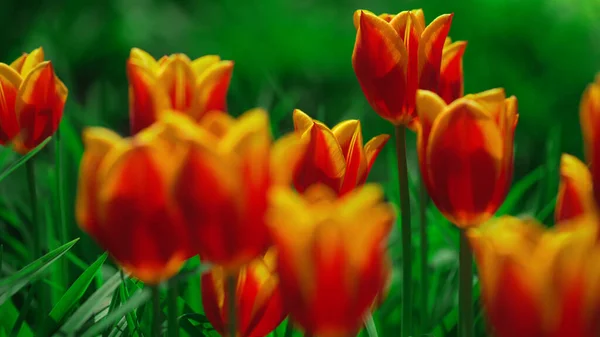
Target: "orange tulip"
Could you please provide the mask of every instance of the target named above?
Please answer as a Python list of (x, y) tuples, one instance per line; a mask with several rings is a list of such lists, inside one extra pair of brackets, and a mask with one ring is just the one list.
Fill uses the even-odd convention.
[(465, 96), (448, 105), (437, 95), (429, 91), (419, 91), (417, 95), (417, 107), (420, 123), (417, 146), (421, 173), (428, 192), (438, 209), (451, 221), (460, 228), (477, 225), (490, 218), (495, 212), (504, 200), (512, 179), (514, 131), (518, 118), (516, 97), (505, 98), (504, 89), (493, 89), (479, 94)]
[(185, 54), (174, 54), (170, 56), (166, 56), (157, 61), (146, 52), (134, 47), (127, 62), (127, 71), (130, 87), (130, 115), (131, 133), (134, 134), (147, 127), (157, 120), (160, 113), (166, 109), (175, 110), (199, 120), (206, 112), (213, 110), (226, 111), (226, 97), (233, 70), (233, 61), (222, 61), (218, 55), (207, 55), (191, 61)]
[(187, 232), (177, 208), (169, 193), (172, 188), (176, 171), (177, 154), (176, 147), (162, 124), (156, 124), (130, 139), (124, 139), (109, 130), (100, 128), (91, 128), (84, 131), (85, 151), (81, 163), (76, 204), (76, 217), (82, 229), (91, 236), (116, 259), (119, 264), (134, 276), (146, 283), (155, 284), (167, 279), (177, 273), (184, 261), (190, 256)]
[(423, 11), (419, 10), (404, 11), (395, 16), (387, 14), (377, 16), (368, 11), (363, 10), (355, 11), (354, 22), (357, 32), (352, 61), (357, 78), (368, 101), (374, 110), (382, 117), (396, 125), (410, 125), (416, 120), (415, 103), (415, 96), (417, 89), (437, 91), (440, 83), (440, 75), (444, 43), (450, 29), (453, 14), (441, 15), (426, 27)]
[(389, 139), (389, 135), (380, 135), (373, 138), (363, 146), (363, 141), (360, 122), (356, 120), (348, 120), (340, 123), (330, 129), (322, 123), (311, 118), (303, 112), (297, 109), (293, 113), (294, 125), (295, 129), (308, 144), (308, 148), (297, 169), (294, 176), (294, 185), (299, 192), (303, 192), (310, 186), (317, 183), (321, 183), (327, 185), (339, 194), (347, 193), (358, 186), (364, 184), (371, 168), (380, 151)]
[[(263, 258), (258, 258), (239, 271), (236, 292), (237, 328), (239, 337), (258, 337), (265, 336), (275, 329), (284, 319), (288, 313), (284, 311), (280, 292), (278, 277), (275, 272), (276, 260), (276, 252), (271, 248)], [(202, 300), (205, 314), (217, 332), (224, 336), (227, 325), (227, 316), (229, 312), (227, 306), (228, 296), (225, 285), (225, 271), (219, 267), (214, 267), (211, 273), (202, 275)]]
[(459, 41), (452, 43), (450, 38), (447, 38), (444, 45), (440, 74), (440, 79), (438, 91), (440, 97), (448, 104), (461, 97), (463, 97), (464, 93), (463, 62), (463, 57), (467, 43), (466, 41)]
[(384, 203), (381, 189), (374, 185), (365, 185), (341, 197), (324, 185), (312, 185), (302, 196), (287, 188), (276, 188), (271, 195), (272, 207), (267, 218), (272, 229), (275, 246), (278, 251), (278, 270), (283, 301), (293, 320), (311, 334), (318, 336), (353, 336), (358, 332), (363, 318), (385, 286), (390, 272), (390, 263), (386, 253), (386, 240), (393, 225), (395, 216), (391, 205)]
[(268, 205), (267, 194), (273, 185), (291, 183), (291, 174), (302, 152), (303, 147), (300, 139), (294, 133), (272, 143), (267, 112), (257, 108), (244, 114), (237, 120), (224, 113), (209, 113), (197, 126), (192, 119), (180, 114), (165, 114), (164, 120), (170, 133), (177, 136), (185, 149), (172, 190), (175, 199), (181, 209), (197, 253), (204, 260), (231, 270), (238, 268), (265, 252), (271, 243), (270, 236), (264, 217)]
[(598, 273), (598, 261), (600, 261), (600, 246), (597, 241), (597, 219), (590, 217), (577, 218), (577, 224), (569, 225), (573, 231), (548, 230), (532, 220), (526, 221), (510, 217), (500, 217), (478, 228), (472, 229), (468, 233), (474, 252), (479, 272), (484, 309), (494, 337), (582, 337), (597, 336), (600, 332), (600, 273)]
[(595, 82), (588, 86), (583, 95), (580, 106), (580, 119), (582, 131), (584, 139), (587, 160), (591, 165), (591, 174), (594, 187), (593, 192), (596, 204), (600, 206), (600, 148), (597, 148), (600, 144), (600, 72), (596, 77)]
[(560, 181), (555, 210), (555, 222), (559, 223), (565, 220), (573, 219), (586, 213), (595, 211), (595, 205), (593, 201), (592, 180), (590, 172), (588, 168), (585, 164), (575, 157), (564, 153), (561, 158), (560, 173)]
[(10, 65), (0, 63), (0, 145), (12, 145), (16, 151), (22, 154), (29, 152), (55, 133), (62, 117), (68, 91), (65, 86), (55, 74), (54, 69), (50, 61), (44, 61), (44, 53), (41, 47), (29, 53), (25, 53)]

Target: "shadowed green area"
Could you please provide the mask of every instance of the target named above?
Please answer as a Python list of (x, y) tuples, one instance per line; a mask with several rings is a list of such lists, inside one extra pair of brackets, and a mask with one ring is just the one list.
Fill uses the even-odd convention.
[[(550, 225), (557, 187), (559, 158), (562, 151), (583, 157), (578, 111), (581, 93), (600, 68), (600, 2), (593, 0), (530, 0), (390, 1), (327, 0), (317, 1), (265, 0), (258, 2), (232, 0), (210, 1), (179, 0), (168, 2), (154, 0), (58, 1), (41, 3), (33, 0), (3, 2), (0, 20), (2, 27), (0, 61), (9, 63), (21, 53), (42, 46), (70, 91), (61, 130), (62, 174), (65, 191), (66, 237), (61, 238), (61, 226), (57, 216), (56, 164), (53, 140), (36, 155), (39, 206), (38, 217), (47, 223), (47, 237), (42, 238), (51, 251), (76, 238), (82, 239), (53, 262), (35, 288), (21, 285), (20, 291), (0, 306), (0, 335), (32, 336), (40, 327), (36, 326), (41, 288), (57, 315), (41, 312), (45, 328), (58, 331), (110, 335), (120, 331), (123, 336), (139, 336), (151, 327), (149, 295), (139, 282), (119, 275), (112, 261), (100, 258), (102, 250), (75, 225), (74, 204), (79, 162), (83, 149), (79, 135), (85, 126), (106, 126), (124, 135), (128, 133), (128, 94), (124, 63), (132, 47), (140, 47), (157, 57), (180, 51), (194, 58), (211, 53), (236, 62), (228, 100), (232, 115), (259, 106), (269, 109), (277, 136), (292, 130), (291, 111), (296, 107), (332, 126), (345, 118), (360, 118), (366, 140), (379, 133), (393, 133), (393, 127), (376, 115), (367, 104), (352, 70), (351, 57), (356, 32), (351, 21), (354, 10), (364, 8), (377, 13), (423, 8), (428, 23), (439, 14), (455, 12), (450, 36), (455, 40), (468, 40), (464, 63), (466, 93), (501, 87), (518, 98), (520, 118), (516, 133), (515, 184), (500, 213), (535, 216)], [(37, 233), (32, 224), (25, 170), (17, 155), (6, 149), (0, 151), (0, 172), (0, 283), (35, 260), (32, 249)], [(436, 336), (455, 336), (458, 253), (458, 233), (431, 204), (428, 209), (430, 289), (429, 299), (430, 323), (424, 326), (419, 316), (413, 324), (419, 333), (432, 333)], [(395, 270), (390, 294), (373, 319), (380, 336), (394, 336), (400, 325), (401, 253), (398, 231), (393, 231), (390, 245)], [(202, 311), (197, 276), (181, 279), (180, 303), (182, 335), (209, 335), (210, 328)], [(384, 184), (388, 199), (398, 204), (397, 174), (392, 140), (378, 159), (368, 180)], [(418, 251), (418, 181), (414, 134), (408, 140), (414, 230), (415, 256)], [(485, 336), (481, 312), (476, 311), (477, 336)], [(279, 337), (284, 335), (286, 322), (276, 330)], [(420, 275), (418, 262), (412, 275)], [(188, 268), (198, 268), (195, 259)], [(415, 298), (415, 316), (419, 299)]]

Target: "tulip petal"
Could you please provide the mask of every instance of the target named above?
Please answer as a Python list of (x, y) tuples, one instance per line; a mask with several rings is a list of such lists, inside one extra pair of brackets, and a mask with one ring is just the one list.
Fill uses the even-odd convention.
[(358, 182), (359, 185), (364, 184), (371, 169), (375, 161), (379, 154), (390, 138), (390, 136), (386, 134), (382, 134), (374, 137), (365, 144), (364, 150), (366, 158), (366, 162), (367, 166), (365, 171), (361, 177), (359, 177)]
[(438, 17), (425, 28), (421, 36), (418, 55), (419, 83), (419, 88), (436, 92), (438, 90), (443, 49), (444, 42), (449, 32), (453, 16), (453, 14), (446, 14)]
[(461, 97), (464, 95), (463, 66), (463, 55), (465, 51), (467, 43), (466, 41), (459, 41), (444, 47), (440, 72), (439, 94), (444, 100), (448, 104)]
[(157, 112), (162, 108), (170, 108), (170, 101), (165, 93), (161, 101), (159, 99), (156, 76), (149, 68), (137, 64), (130, 58), (127, 63), (127, 75), (129, 82), (129, 100), (130, 130), (132, 135), (136, 134), (154, 123), (158, 117)]
[[(360, 25), (360, 19), (361, 13), (367, 13), (370, 15), (376, 16), (373, 12), (366, 10), (362, 9), (364, 10), (356, 10), (353, 14), (353, 23), (356, 30), (358, 30)], [(381, 14), (379, 17), (388, 22), (391, 21), (392, 15), (386, 14)], [(386, 19), (390, 18), (389, 19), (389, 20)]]
[(369, 103), (378, 114), (384, 118), (395, 123), (408, 123), (414, 116), (402, 116), (406, 97), (402, 94), (408, 89), (407, 82), (408, 52), (398, 35), (391, 25), (384, 20), (367, 12), (361, 12), (359, 21), (359, 25), (352, 57), (353, 67), (360, 85)]
[(199, 93), (199, 98), (200, 114), (198, 118), (204, 113), (212, 110), (227, 111), (227, 94), (232, 76), (234, 64), (232, 61), (221, 61), (207, 68), (197, 79), (196, 87)]
[(416, 100), (416, 109), (419, 121), (419, 126), (417, 134), (417, 150), (420, 169), (423, 181), (429, 191), (433, 191), (433, 186), (430, 180), (428, 168), (426, 161), (426, 155), (432, 126), (434, 122), (447, 106), (443, 100), (436, 94), (430, 91), (422, 90), (418, 90)]
[(11, 69), (12, 68), (20, 75), (24, 63), (28, 55), (27, 53), (22, 53), (20, 57), (19, 57), (14, 61), (10, 64)]
[(560, 173), (560, 180), (559, 189), (556, 202), (555, 218), (555, 222), (559, 223), (564, 220), (573, 219), (585, 213), (593, 210), (593, 200), (592, 181), (590, 172), (587, 166), (574, 156), (567, 154), (563, 154), (561, 158)]
[(462, 227), (477, 225), (491, 216), (500, 205), (493, 203), (497, 187), (497, 180), (503, 169), (503, 139), (497, 126), (487, 113), (482, 110), (482, 106), (474, 102), (466, 100), (452, 105), (436, 119), (432, 127), (426, 151), (425, 164), (428, 169), (428, 175), (435, 193), (431, 194), (432, 199), (441, 212), (452, 220), (457, 226)]
[(598, 74), (594, 83), (590, 84), (586, 89), (581, 100), (580, 107), (580, 120), (587, 160), (591, 165), (590, 169), (594, 186), (594, 197), (597, 205), (600, 205), (600, 151), (597, 147), (600, 142), (600, 129), (598, 126), (600, 119), (600, 74)]
[(412, 10), (411, 13), (414, 17), (416, 20), (416, 24), (418, 24), (423, 30), (426, 26), (425, 20), (424, 13), (422, 9), (415, 9), (417, 10)]
[(16, 110), (17, 118), (20, 128), (20, 133), (17, 141), (15, 145), (19, 152), (26, 152), (34, 148), (46, 139), (54, 134), (57, 129), (63, 114), (64, 105), (66, 101), (68, 92), (65, 86), (55, 75), (53, 67), (51, 63), (47, 61), (39, 64), (32, 70), (28, 74), (23, 81), (19, 89), (16, 105)]
[(19, 131), (19, 127), (15, 110), (18, 90), (21, 83), (21, 78), (17, 72), (5, 64), (0, 63), (0, 145), (5, 145), (12, 141), (14, 137), (18, 135)]
[(295, 109), (293, 112), (293, 119), (294, 127), (295, 131), (302, 135), (306, 132), (310, 130), (313, 126), (315, 124), (313, 119), (305, 113), (299, 109)]
[(153, 74), (158, 71), (158, 63), (150, 54), (143, 50), (138, 48), (132, 48), (130, 52), (130, 56), (128, 60), (128, 63), (144, 68), (151, 72)]
[(333, 133), (339, 143), (346, 162), (346, 168), (342, 185), (340, 189), (340, 194), (343, 194), (354, 189), (357, 185), (359, 180), (364, 176), (367, 169), (367, 163), (363, 146), (363, 141), (361, 128), (359, 120), (347, 120), (336, 125), (332, 130)]
[(499, 126), (501, 127), (503, 134), (507, 127), (504, 125), (505, 111), (505, 100), (506, 96), (503, 88), (495, 88), (476, 94), (472, 94), (468, 95), (470, 99), (472, 99), (484, 107), (484, 111), (488, 113)]
[(235, 122), (235, 119), (230, 115), (221, 111), (212, 110), (214, 111), (209, 111), (206, 115), (202, 117), (198, 123), (202, 127), (210, 132), (214, 135), (219, 138), (223, 138), (229, 131), (232, 126)]
[(164, 89), (170, 99), (171, 105), (173, 109), (196, 118), (194, 109), (196, 106), (195, 75), (191, 67), (189, 58), (181, 53), (168, 59), (161, 69), (158, 75), (158, 82)]
[(294, 173), (298, 169), (300, 162), (304, 155), (307, 147), (307, 139), (299, 137), (296, 133), (291, 133), (280, 138), (274, 143), (271, 151), (270, 168), (272, 184), (277, 185), (289, 186), (292, 182)]
[(192, 61), (192, 62), (191, 66), (196, 76), (200, 76), (201, 75), (210, 67), (220, 62), (221, 60), (220, 56), (216, 55), (206, 55)]
[(39, 47), (27, 55), (21, 67), (20, 74), (24, 77), (31, 71), (37, 67), (41, 63), (44, 61), (44, 52), (42, 47)]

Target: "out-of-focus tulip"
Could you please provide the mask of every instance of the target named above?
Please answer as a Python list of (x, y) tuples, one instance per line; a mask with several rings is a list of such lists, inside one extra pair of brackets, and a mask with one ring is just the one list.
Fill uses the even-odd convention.
[(595, 211), (595, 207), (593, 199), (593, 192), (591, 175), (587, 166), (577, 158), (568, 154), (563, 154), (561, 158), (560, 171), (560, 181), (555, 210), (555, 222), (559, 223), (565, 220), (573, 219), (586, 213)]
[(178, 111), (195, 119), (201, 118), (206, 112), (214, 110), (226, 111), (226, 97), (233, 70), (233, 62), (222, 60), (216, 55), (207, 55), (191, 61), (185, 54), (175, 54), (156, 60), (146, 52), (134, 47), (127, 62), (127, 72), (130, 88), (130, 121), (131, 133), (134, 134), (147, 127), (157, 120), (162, 110), (169, 109)]
[(352, 336), (357, 333), (365, 314), (370, 308), (377, 296), (384, 288), (390, 272), (390, 263), (386, 253), (386, 241), (395, 217), (392, 207), (382, 201), (383, 195), (381, 189), (374, 185), (364, 185), (341, 197), (324, 185), (312, 185), (302, 196), (287, 188), (276, 188), (271, 195), (273, 205), (269, 213), (268, 220), (272, 230), (275, 246), (278, 251), (278, 270), (284, 306), (290, 312), (291, 318), (309, 333), (318, 336)]
[(76, 217), (81, 228), (91, 236), (116, 259), (119, 264), (137, 278), (147, 283), (156, 284), (173, 276), (189, 256), (188, 236), (182, 219), (170, 194), (175, 179), (177, 156), (179, 152), (163, 124), (155, 124), (130, 139), (124, 139), (109, 130), (98, 128), (86, 129), (83, 136), (85, 149), (80, 168), (78, 191), (76, 203)]
[(600, 332), (600, 273), (597, 265), (600, 260), (600, 246), (597, 241), (597, 218), (584, 216), (573, 220), (580, 223), (566, 226), (574, 229), (567, 231), (547, 229), (532, 220), (526, 221), (510, 217), (501, 217), (468, 232), (479, 271), (483, 302), (488, 321), (495, 337), (582, 337), (597, 336)]
[(396, 125), (411, 125), (416, 120), (415, 103), (415, 95), (418, 88), (437, 92), (440, 82), (440, 74), (445, 40), (450, 29), (453, 14), (441, 15), (426, 27), (423, 11), (419, 10), (403, 11), (396, 15), (383, 14), (379, 16), (365, 10), (355, 11), (354, 22), (357, 32), (352, 61), (357, 78), (368, 101), (374, 110), (382, 117)]
[(517, 101), (514, 96), (505, 99), (504, 89), (494, 89), (477, 94), (467, 95), (448, 105), (434, 92), (420, 90), (417, 95), (417, 109), (420, 121), (417, 146), (421, 173), (428, 192), (438, 209), (452, 222), (460, 228), (478, 225), (491, 217), (503, 202), (512, 180), (514, 131), (518, 120)]
[(581, 127), (584, 139), (587, 160), (591, 165), (590, 169), (594, 187), (593, 190), (596, 205), (600, 205), (600, 117), (600, 73), (596, 75), (595, 82), (589, 85), (586, 89), (583, 95), (580, 106), (580, 117)]
[(443, 51), (440, 74), (440, 80), (438, 90), (439, 96), (448, 104), (461, 97), (463, 97), (464, 93), (463, 62), (463, 56), (467, 45), (467, 41), (457, 41), (453, 43), (450, 38), (447, 38), (445, 42)]
[(293, 113), (294, 124), (295, 130), (308, 142), (308, 148), (295, 173), (294, 184), (297, 190), (302, 193), (310, 186), (317, 183), (321, 183), (327, 185), (339, 194), (344, 194), (365, 183), (368, 174), (375, 160), (383, 147), (389, 139), (389, 135), (380, 135), (373, 138), (363, 146), (363, 141), (360, 122), (356, 120), (343, 121), (330, 129), (322, 123), (311, 118), (303, 112), (297, 109)]
[(189, 117), (174, 113), (163, 115), (170, 133), (177, 135), (186, 148), (172, 188), (175, 199), (181, 210), (190, 231), (190, 236), (198, 253), (203, 260), (219, 265), (230, 271), (238, 268), (265, 252), (271, 243), (269, 231), (264, 219), (268, 204), (267, 195), (272, 186), (279, 184), (291, 185), (291, 176), (304, 148), (301, 138), (292, 133), (273, 143), (270, 133), (268, 115), (263, 109), (254, 109), (235, 119), (227, 114), (217, 112), (207, 114), (198, 125)]
[[(275, 329), (284, 319), (287, 314), (283, 308), (282, 300), (279, 288), (279, 278), (275, 272), (276, 262), (276, 252), (272, 249), (267, 252), (263, 258), (258, 258), (240, 270), (237, 278), (236, 301), (238, 337), (260, 337), (265, 336)], [(227, 325), (229, 310), (227, 306), (229, 295), (226, 290), (225, 282), (226, 274), (222, 267), (214, 267), (212, 272), (202, 276), (202, 300), (205, 314), (217, 332), (224, 336), (229, 336), (225, 333)]]
[(55, 133), (62, 117), (65, 103), (69, 91), (56, 75), (50, 61), (44, 61), (44, 53), (41, 47), (29, 53), (25, 53), (10, 65), (0, 63), (0, 145), (12, 145), (17, 152), (24, 154), (33, 149)]

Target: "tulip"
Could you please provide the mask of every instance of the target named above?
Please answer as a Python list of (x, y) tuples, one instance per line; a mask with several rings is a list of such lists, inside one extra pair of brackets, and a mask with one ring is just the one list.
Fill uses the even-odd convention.
[(580, 119), (582, 132), (584, 140), (587, 161), (591, 164), (591, 175), (594, 187), (593, 192), (596, 205), (600, 205), (600, 151), (597, 147), (600, 143), (600, 128), (598, 127), (600, 120), (600, 73), (596, 75), (595, 83), (589, 84), (583, 95), (580, 106)]
[(254, 109), (235, 119), (226, 114), (218, 112), (208, 114), (198, 125), (190, 118), (177, 113), (165, 114), (164, 119), (170, 134), (176, 135), (185, 150), (181, 156), (181, 162), (172, 187), (173, 196), (181, 209), (184, 220), (188, 225), (190, 237), (194, 243), (195, 251), (205, 261), (222, 266), (229, 272), (234, 271), (266, 251), (271, 244), (269, 231), (264, 219), (268, 204), (267, 195), (272, 186), (291, 183), (291, 174), (304, 148), (300, 139), (294, 133), (272, 143), (267, 112), (261, 109)]
[(0, 63), (0, 145), (12, 145), (17, 152), (25, 155), (55, 133), (62, 117), (68, 91), (65, 86), (55, 74), (51, 61), (44, 61), (44, 53), (41, 47), (28, 54), (24, 54), (10, 65)]
[(85, 151), (81, 162), (76, 203), (76, 218), (81, 228), (96, 240), (101, 247), (109, 252), (124, 269), (145, 283), (158, 284), (176, 274), (183, 263), (190, 255), (187, 231), (173, 199), (170, 195), (176, 173), (177, 151), (178, 146), (173, 143), (163, 124), (156, 124), (130, 139), (124, 139), (111, 131), (101, 128), (92, 128), (86, 129), (83, 136)]
[[(238, 328), (237, 337), (251, 337), (266, 336), (272, 331), (283, 321), (287, 314), (284, 310), (280, 293), (278, 276), (275, 272), (276, 260), (276, 253), (272, 248), (262, 258), (258, 258), (240, 270), (237, 278), (236, 297), (236, 305)], [(202, 279), (202, 300), (205, 314), (217, 332), (223, 336), (227, 336), (226, 332), (228, 310), (227, 305), (229, 295), (225, 288), (225, 272), (223, 268), (214, 267), (211, 273), (203, 274)]]
[(568, 154), (563, 154), (561, 158), (560, 171), (560, 181), (555, 210), (555, 222), (559, 223), (563, 221), (575, 218), (589, 212), (595, 212), (595, 205), (593, 199), (592, 178), (589, 170), (587, 166), (577, 158)]
[(331, 129), (322, 123), (311, 118), (303, 112), (297, 109), (293, 113), (295, 131), (308, 143), (308, 148), (297, 169), (294, 176), (294, 185), (299, 192), (303, 192), (310, 186), (317, 183), (321, 183), (327, 185), (339, 194), (344, 194), (365, 183), (367, 177), (376, 158), (389, 139), (388, 135), (380, 135), (373, 138), (363, 146), (363, 141), (360, 122), (356, 120), (349, 120), (341, 122)]
[(461, 228), (478, 225), (490, 218), (503, 202), (512, 180), (514, 130), (518, 121), (517, 101), (514, 96), (505, 99), (504, 89), (493, 89), (477, 94), (465, 96), (448, 105), (435, 93), (427, 91), (419, 91), (417, 95), (417, 109), (420, 121), (417, 144), (420, 170), (426, 187), (432, 200), (438, 208), (452, 223)]
[(597, 336), (600, 332), (600, 275), (598, 271), (598, 262), (600, 258), (600, 246), (597, 241), (596, 218), (584, 216), (570, 221), (579, 222), (568, 226), (576, 229), (568, 231), (547, 229), (533, 220), (526, 221), (510, 217), (500, 217), (478, 228), (470, 230), (468, 235), (474, 251), (480, 277), (482, 298), (487, 319), (495, 337), (580, 337)]
[(352, 57), (353, 67), (360, 85), (369, 103), (378, 114), (395, 125), (412, 125), (416, 120), (415, 97), (417, 89), (438, 91), (444, 44), (450, 28), (453, 14), (441, 15), (426, 27), (423, 12), (423, 10), (404, 11), (394, 16), (387, 14), (377, 16), (368, 11), (362, 10), (356, 11), (354, 15), (354, 23), (357, 30), (356, 40)]
[(191, 61), (185, 54), (176, 54), (156, 60), (146, 52), (134, 47), (127, 62), (127, 74), (130, 86), (130, 119), (131, 133), (134, 134), (147, 127), (157, 120), (161, 111), (168, 109), (174, 110), (187, 115), (197, 120), (212, 110), (227, 111), (226, 97), (233, 70), (233, 62), (221, 60), (219, 56), (213, 55), (207, 55)]
[(439, 96), (448, 104), (461, 97), (463, 97), (464, 93), (463, 62), (463, 57), (467, 42), (465, 41), (459, 41), (452, 43), (450, 38), (447, 38), (445, 42), (442, 57), (442, 61), (440, 71), (440, 78), (438, 90)]
[(393, 208), (382, 201), (383, 194), (380, 188), (374, 185), (365, 185), (341, 197), (324, 185), (312, 185), (302, 196), (287, 188), (276, 188), (271, 195), (272, 207), (267, 218), (271, 227), (275, 246), (278, 251), (278, 270), (284, 307), (290, 312), (291, 318), (309, 334), (319, 336), (355, 336), (361, 325), (362, 320), (378, 295), (383, 291), (390, 274), (390, 262), (386, 253), (386, 241), (395, 219)]

